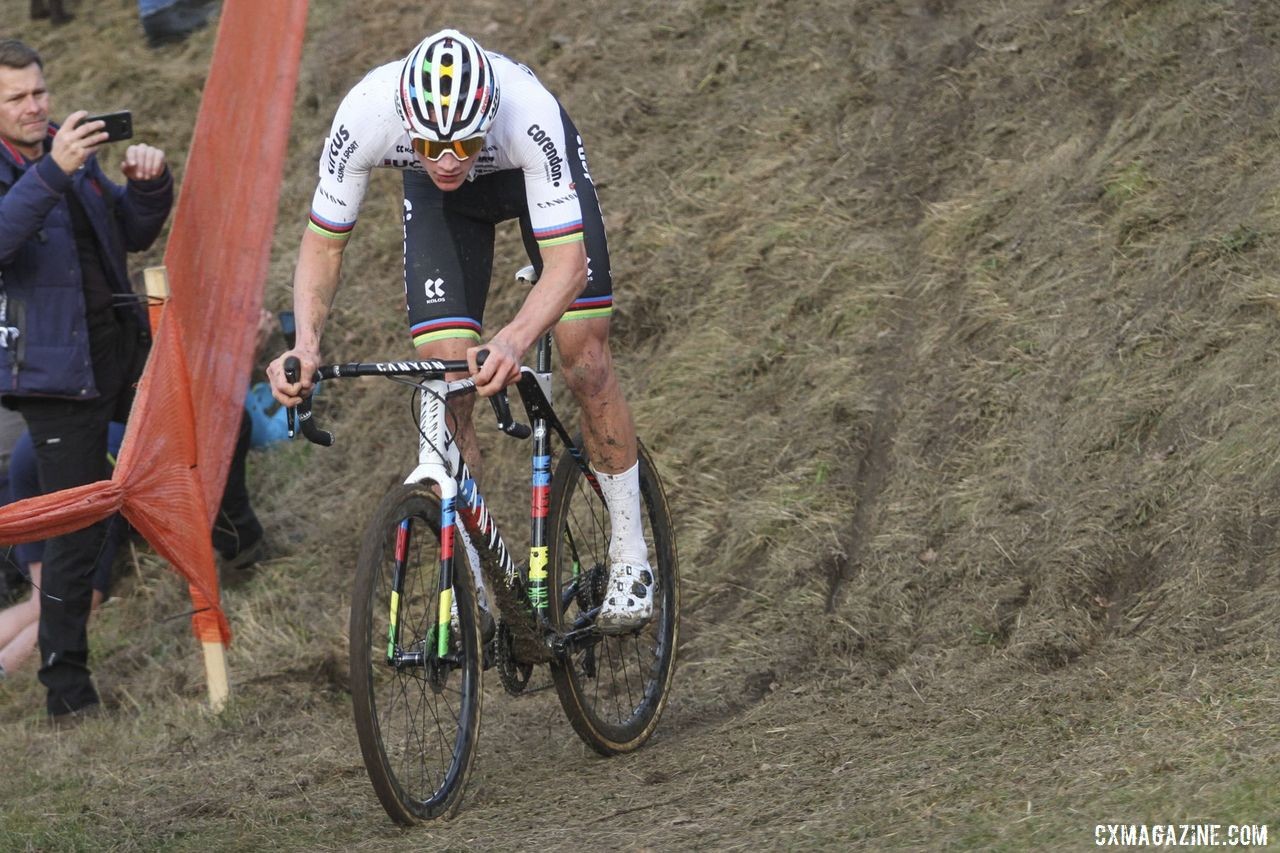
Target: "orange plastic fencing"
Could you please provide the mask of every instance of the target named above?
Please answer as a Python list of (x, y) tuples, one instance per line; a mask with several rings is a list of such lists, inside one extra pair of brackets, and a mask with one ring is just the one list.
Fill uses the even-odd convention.
[(230, 628), (219, 604), (219, 589), (210, 536), (239, 429), (268, 264), (306, 18), (307, 0), (224, 0), (211, 67), (203, 95), (165, 257), (172, 294), (163, 311), (112, 479), (23, 501), (0, 509), (0, 542), (30, 541), (73, 531), (119, 511), (190, 584), (195, 615), (192, 626), (202, 641), (230, 642)]

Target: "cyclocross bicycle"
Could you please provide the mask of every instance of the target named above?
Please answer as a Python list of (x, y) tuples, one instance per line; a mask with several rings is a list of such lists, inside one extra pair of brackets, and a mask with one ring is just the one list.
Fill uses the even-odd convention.
[[(548, 664), (562, 706), (578, 736), (605, 756), (634, 751), (653, 734), (666, 703), (675, 665), (680, 596), (676, 546), (666, 498), (656, 467), (643, 445), (638, 448), (646, 540), (656, 583), (653, 618), (629, 634), (606, 636), (595, 625), (608, 578), (609, 513), (579, 441), (570, 435), (551, 407), (551, 333), (538, 342), (534, 369), (525, 366), (516, 385), (529, 424), (514, 421), (505, 392), (490, 398), (501, 431), (520, 440), (532, 436), (531, 532), (527, 563), (517, 563), (498, 529), (447, 425), (446, 400), (476, 391), (473, 379), (446, 381), (445, 374), (469, 371), (467, 362), (443, 360), (333, 364), (319, 367), (315, 380), (381, 375), (412, 386), (419, 395), (418, 462), (405, 481), (382, 499), (365, 530), (357, 564), (350, 619), (350, 674), (356, 726), (366, 767), (380, 802), (394, 821), (404, 824), (453, 815), (459, 806), (477, 748), (484, 670), (495, 667), (507, 693), (522, 694), (536, 666)], [(312, 442), (328, 446), (334, 439), (315, 424), (309, 397), (290, 413), (290, 435), (295, 423)], [(479, 554), (491, 615), (480, 610), (466, 548), (459, 546), (459, 522)], [(550, 473), (552, 435), (562, 444), (554, 474)], [(289, 358), (285, 376), (297, 382), (298, 361)], [(533, 283), (532, 268), (524, 268), (516, 278)]]

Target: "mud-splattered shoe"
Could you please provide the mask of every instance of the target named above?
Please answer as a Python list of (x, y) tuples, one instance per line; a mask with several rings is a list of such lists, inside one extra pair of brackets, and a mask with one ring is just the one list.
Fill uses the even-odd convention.
[(649, 566), (642, 564), (615, 563), (611, 566), (602, 605), (597, 620), (598, 627), (604, 634), (617, 634), (626, 633), (642, 626), (652, 617), (654, 593), (653, 573)]

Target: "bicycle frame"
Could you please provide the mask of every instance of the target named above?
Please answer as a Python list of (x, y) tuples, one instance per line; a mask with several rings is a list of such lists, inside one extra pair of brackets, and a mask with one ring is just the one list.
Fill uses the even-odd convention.
[[(424, 380), (420, 406), (418, 464), (404, 481), (408, 484), (430, 481), (439, 486), (442, 505), (441, 532), (440, 603), (437, 632), (438, 654), (442, 657), (447, 653), (451, 611), (457, 519), (461, 519), (463, 527), (482, 556), (492, 560), (509, 585), (520, 573), (447, 424), (447, 398), (475, 391), (473, 379), (453, 380)], [(551, 473), (550, 433), (554, 431), (598, 493), (598, 482), (569, 433), (556, 415), (550, 403), (552, 335), (548, 331), (538, 340), (534, 368), (523, 367), (516, 386), (529, 421), (533, 440), (529, 546), (526, 601), (544, 635), (554, 633), (548, 614), (548, 579), (549, 545), (547, 535)], [(511, 418), (506, 396), (491, 397), (500, 428), (511, 435), (523, 434)], [(397, 582), (402, 567), (397, 559)], [(395, 586), (396, 600), (403, 588)], [(397, 623), (394, 612), (390, 624)]]
[[(464, 527), (478, 551), (483, 548), (496, 563), (502, 576), (509, 581), (517, 575), (518, 571), (494, 518), (490, 513), (453, 436), (447, 425), (447, 401), (449, 397), (474, 392), (474, 381), (470, 379), (458, 380), (429, 379), (421, 382), (418, 464), (405, 479), (405, 484), (432, 483), (439, 489), (441, 501), (440, 538), (439, 606), (436, 636), (438, 657), (447, 656), (453, 595), (456, 528), (460, 507)], [(398, 538), (392, 589), (388, 654), (391, 659), (398, 644), (398, 607), (403, 588), (403, 552)], [(407, 538), (407, 523), (402, 528), (402, 538)]]
[[(551, 474), (551, 432), (558, 436), (594, 491), (600, 493), (599, 483), (576, 444), (550, 404), (552, 335), (547, 331), (538, 342), (534, 369), (523, 365), (516, 386), (532, 429), (513, 421), (505, 391), (490, 398), (501, 430), (517, 438), (533, 437), (530, 515), (530, 541), (526, 589), (518, 568), (476, 484), (447, 423), (448, 398), (475, 392), (474, 379), (444, 380), (445, 372), (465, 369), (465, 363), (438, 361), (355, 363), (321, 366), (315, 379), (378, 375), (390, 378), (417, 375), (420, 393), (418, 462), (404, 483), (433, 483), (441, 497), (439, 590), (440, 596), (435, 634), (437, 658), (447, 657), (453, 601), (454, 559), (458, 519), (482, 558), (497, 566), (499, 577), (517, 589), (518, 597), (532, 614), (538, 628), (551, 649), (564, 649), (564, 638), (550, 624), (548, 594), (549, 545), (547, 535)], [(399, 603), (404, 590), (404, 575), (408, 551), (408, 522), (404, 522), (397, 537), (389, 619), (388, 663), (395, 666), (423, 664), (420, 653), (399, 651)], [(309, 398), (297, 407), (297, 423), (310, 440), (329, 447), (334, 438), (314, 425)], [(294, 433), (294, 411), (290, 410), (290, 436)], [(502, 610), (509, 619), (515, 615)]]

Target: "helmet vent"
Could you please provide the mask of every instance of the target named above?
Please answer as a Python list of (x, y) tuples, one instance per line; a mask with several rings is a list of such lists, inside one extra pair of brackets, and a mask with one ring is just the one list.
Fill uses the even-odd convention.
[(484, 134), (494, 119), (498, 95), (497, 84), (489, 58), (475, 41), (455, 30), (444, 30), (426, 39), (411, 52), (402, 66), (400, 93), (402, 104), (401, 113), (407, 130), (412, 136), (436, 140), (460, 139)]

